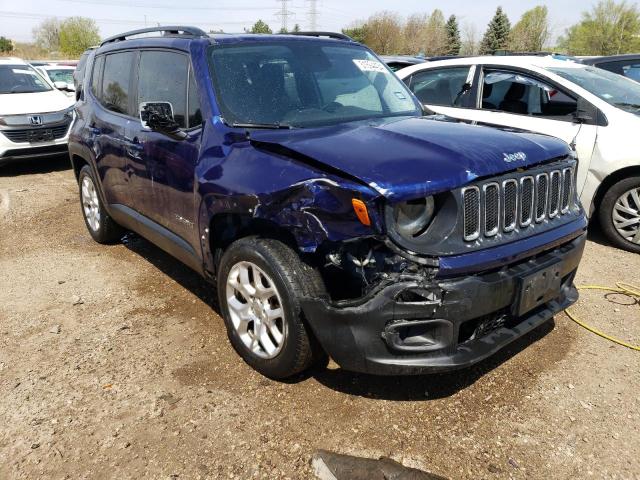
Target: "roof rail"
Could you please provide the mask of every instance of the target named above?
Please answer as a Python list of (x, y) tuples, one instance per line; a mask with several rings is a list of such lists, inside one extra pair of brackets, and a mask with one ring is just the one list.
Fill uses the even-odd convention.
[(352, 38), (344, 34), (335, 32), (315, 31), (302, 31), (298, 32), (287, 32), (281, 34), (288, 35), (308, 36), (321, 37), (326, 37), (334, 39), (352, 42), (356, 42)]
[(208, 37), (207, 33), (200, 29), (201, 28), (186, 26), (160, 26), (156, 27), (152, 27), (130, 31), (110, 37), (101, 42), (100, 46), (110, 43), (127, 40), (128, 37), (149, 33), (163, 32), (166, 35), (194, 37)]

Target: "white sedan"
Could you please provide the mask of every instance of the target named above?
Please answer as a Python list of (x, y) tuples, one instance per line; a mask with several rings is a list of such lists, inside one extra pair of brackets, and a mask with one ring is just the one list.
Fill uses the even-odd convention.
[(598, 216), (603, 230), (612, 243), (624, 249), (640, 253), (640, 84), (621, 76), (597, 68), (550, 56), (496, 56), (492, 57), (458, 58), (426, 63), (405, 68), (396, 72), (428, 110), (454, 118), (484, 124), (534, 131), (558, 137), (575, 146), (580, 163), (577, 179), (577, 189), (582, 203), (588, 213)]

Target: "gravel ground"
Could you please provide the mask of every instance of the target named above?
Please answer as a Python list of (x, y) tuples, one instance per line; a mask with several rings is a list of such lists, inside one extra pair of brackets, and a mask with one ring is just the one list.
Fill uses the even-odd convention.
[[(227, 342), (222, 320), (212, 308), (211, 290), (198, 276), (144, 240), (130, 235), (123, 244), (107, 247), (93, 243), (82, 222), (74, 177), (65, 160), (41, 161), (0, 169), (0, 478), (313, 478), (310, 457), (317, 448), (374, 458), (385, 455), (410, 466), (451, 478), (640, 478), (640, 354), (605, 341), (574, 324), (563, 314), (504, 352), (470, 370), (447, 375), (401, 378), (382, 378), (346, 373), (333, 365), (287, 384), (275, 382), (256, 374), (238, 358)], [(606, 298), (601, 292), (584, 292), (574, 312), (597, 327), (634, 343), (640, 343), (640, 308), (619, 295)], [(610, 248), (595, 232), (589, 240), (577, 283), (613, 285), (617, 281), (640, 283), (640, 256)]]

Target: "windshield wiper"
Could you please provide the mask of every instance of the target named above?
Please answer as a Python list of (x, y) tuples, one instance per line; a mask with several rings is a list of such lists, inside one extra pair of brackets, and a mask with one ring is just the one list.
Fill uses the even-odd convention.
[(289, 125), (277, 123), (272, 124), (254, 123), (232, 123), (231, 127), (240, 128), (245, 128), (268, 129), (292, 129), (295, 128)]

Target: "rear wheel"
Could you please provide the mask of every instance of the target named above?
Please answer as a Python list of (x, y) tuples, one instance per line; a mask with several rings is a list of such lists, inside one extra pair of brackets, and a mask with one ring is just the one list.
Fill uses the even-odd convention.
[(94, 240), (99, 243), (106, 244), (114, 243), (120, 240), (124, 232), (122, 228), (107, 214), (100, 199), (92, 170), (87, 164), (81, 170), (78, 178), (79, 184), (81, 205), (83, 216), (87, 229)]
[(299, 299), (306, 295), (321, 295), (324, 290), (322, 279), (316, 270), (302, 262), (296, 253), (284, 244), (275, 240), (251, 237), (235, 241), (223, 254), (218, 272), (218, 292), (220, 305), (230, 341), (238, 354), (253, 368), (267, 377), (278, 379), (286, 378), (303, 371), (322, 358), (323, 354), (304, 321)]
[(599, 215), (600, 223), (605, 234), (612, 243), (620, 248), (640, 254), (640, 175), (624, 179), (610, 187), (604, 196), (600, 206)]

